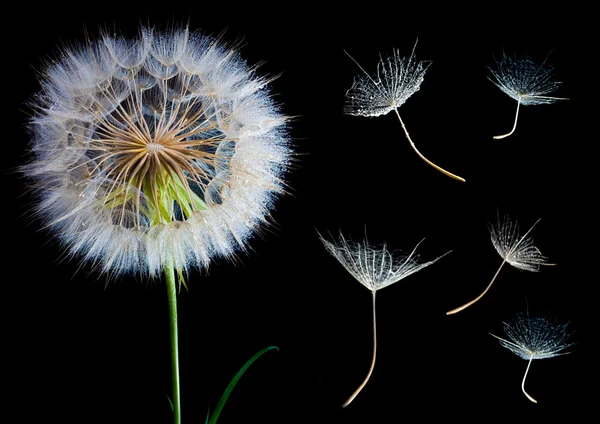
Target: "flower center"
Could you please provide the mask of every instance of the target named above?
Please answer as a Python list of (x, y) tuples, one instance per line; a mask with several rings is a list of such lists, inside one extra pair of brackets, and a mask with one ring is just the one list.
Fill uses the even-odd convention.
[[(167, 81), (161, 81), (159, 87), (147, 90), (137, 87), (117, 105), (115, 111), (99, 120), (96, 124), (91, 150), (95, 153), (96, 171), (105, 182), (103, 198), (104, 206), (113, 212), (115, 224), (138, 226), (187, 220), (194, 212), (208, 209), (210, 204), (219, 204), (222, 200), (222, 193), (228, 183), (228, 169), (236, 141), (227, 138), (221, 130), (209, 103), (206, 107), (201, 97), (172, 99)], [(180, 85), (182, 94), (189, 81), (183, 76)], [(132, 224), (126, 223), (131, 215)]]
[(149, 154), (156, 154), (160, 151), (164, 150), (165, 149), (164, 145), (157, 143), (153, 142), (146, 144), (146, 148)]

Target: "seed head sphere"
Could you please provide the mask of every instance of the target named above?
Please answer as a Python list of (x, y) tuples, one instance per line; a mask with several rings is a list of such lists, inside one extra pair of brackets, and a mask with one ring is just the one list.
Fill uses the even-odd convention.
[(50, 63), (40, 75), (41, 91), (29, 102), (33, 112), (29, 123), (31, 160), (21, 169), (31, 182), (37, 197), (36, 211), (48, 227), (54, 231), (71, 256), (76, 256), (112, 275), (128, 272), (156, 275), (169, 265), (180, 273), (194, 267), (204, 270), (215, 257), (232, 257), (239, 250), (244, 250), (252, 234), (266, 223), (276, 197), (285, 191), (284, 175), (289, 167), (291, 154), (286, 118), (271, 98), (269, 91), (270, 78), (257, 76), (256, 69), (247, 65), (236, 49), (216, 38), (190, 32), (188, 28), (174, 28), (164, 31), (143, 27), (133, 39), (102, 32), (98, 39), (64, 49), (60, 58)]

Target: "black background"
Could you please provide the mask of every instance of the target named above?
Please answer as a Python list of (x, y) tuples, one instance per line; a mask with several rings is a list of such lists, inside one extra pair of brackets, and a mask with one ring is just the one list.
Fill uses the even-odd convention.
[[(163, 283), (128, 276), (112, 282), (74, 260), (64, 260), (63, 250), (31, 215), (27, 184), (14, 169), (27, 161), (27, 101), (39, 88), (36, 72), (63, 45), (96, 36), (100, 25), (134, 35), (140, 23), (162, 26), (182, 23), (211, 35), (225, 30), (225, 40), (243, 39), (242, 55), (264, 74), (281, 74), (271, 89), (285, 114), (295, 117), (289, 126), (297, 161), (287, 178), (292, 194), (279, 199), (272, 216), (278, 224), (251, 241), (252, 253), (239, 255), (239, 265), (217, 260), (207, 272), (191, 272), (188, 291), (179, 295), (181, 369), (183, 423), (203, 422), (238, 369), (257, 351), (272, 344), (280, 348), (261, 357), (240, 380), (221, 415), (220, 423), (263, 422), (369, 423), (418, 422), (434, 417), (471, 421), (500, 417), (518, 421), (534, 418), (568, 417), (579, 423), (598, 397), (594, 359), (597, 343), (594, 200), (597, 196), (594, 154), (597, 137), (592, 71), (593, 54), (586, 10), (548, 11), (513, 9), (506, 2), (489, 11), (456, 7), (441, 9), (428, 4), (413, 10), (401, 4), (363, 4), (359, 9), (331, 12), (294, 3), (274, 9), (256, 4), (243, 6), (198, 4), (149, 6), (98, 3), (43, 8), (19, 5), (14, 13), (15, 28), (4, 34), (4, 150), (2, 155), (4, 247), (3, 330), (5, 414), (21, 416), (16, 422), (56, 422), (169, 423), (170, 370), (166, 300)], [(366, 376), (372, 353), (371, 295), (324, 250), (316, 232), (337, 234), (338, 230), (359, 241), (367, 231), (370, 241), (407, 251), (425, 236), (419, 250), (424, 261), (453, 250), (438, 263), (378, 293), (378, 358), (370, 383), (347, 409), (340, 406)], [(367, 70), (373, 73), (379, 56), (397, 48), (408, 56), (418, 36), (417, 58), (432, 61), (420, 90), (398, 110), (421, 153), (442, 167), (467, 179), (466, 184), (449, 179), (424, 163), (413, 152), (393, 114), (371, 119), (343, 115), (344, 94), (360, 71), (343, 50), (349, 53)], [(503, 52), (529, 55), (540, 63), (547, 57), (562, 85), (555, 95), (570, 98), (551, 105), (522, 107), (515, 135), (502, 140), (491, 139), (512, 127), (516, 103), (490, 82), (488, 69)], [(489, 332), (502, 335), (502, 322), (527, 309), (531, 315), (549, 314), (575, 331), (569, 355), (532, 363), (526, 387), (539, 404), (528, 402), (519, 387), (527, 363), (499, 345)], [(538, 248), (557, 265), (533, 274), (505, 266), (489, 293), (481, 301), (455, 316), (444, 315), (483, 291), (501, 262), (490, 241), (487, 226), (500, 212), (518, 220), (523, 231), (541, 217), (532, 234)]]

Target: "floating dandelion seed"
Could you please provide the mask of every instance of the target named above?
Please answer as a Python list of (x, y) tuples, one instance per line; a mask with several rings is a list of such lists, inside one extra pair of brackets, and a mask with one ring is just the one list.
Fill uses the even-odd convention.
[(494, 337), (499, 339), (501, 345), (520, 357), (529, 361), (522, 382), (521, 387), (523, 392), (531, 402), (537, 403), (537, 401), (526, 392), (524, 387), (526, 378), (532, 360), (537, 359), (544, 359), (569, 353), (570, 352), (561, 352), (574, 344), (566, 341), (570, 335), (567, 329), (567, 324), (558, 324), (542, 317), (536, 318), (530, 318), (519, 313), (517, 317), (508, 323), (503, 323), (505, 333), (509, 340), (503, 339), (490, 333)]
[(269, 78), (257, 77), (255, 68), (248, 67), (234, 47), (184, 28), (161, 32), (142, 27), (139, 37), (132, 39), (104, 34), (97, 40), (65, 50), (60, 60), (49, 65), (41, 76), (42, 91), (30, 102), (34, 113), (30, 122), (32, 159), (23, 169), (38, 197), (37, 212), (58, 237), (72, 256), (79, 256), (112, 276), (127, 272), (155, 276), (164, 272), (168, 285), (173, 351), (174, 395), (176, 423), (179, 418), (175, 273), (183, 280), (183, 273), (191, 267), (205, 269), (216, 256), (232, 258), (238, 249), (244, 249), (253, 232), (265, 223), (276, 195), (284, 192), (283, 176), (290, 160), (289, 142), (285, 130), (287, 118), (281, 115), (268, 93)]
[(540, 266), (545, 265), (549, 266), (554, 264), (547, 263), (547, 258), (542, 255), (540, 251), (533, 243), (533, 239), (527, 236), (542, 218), (537, 220), (527, 232), (521, 238), (519, 235), (519, 230), (517, 222), (513, 222), (506, 216), (503, 222), (498, 221), (496, 227), (489, 225), (492, 244), (503, 260), (488, 286), (485, 289), (480, 295), (471, 301), (446, 313), (449, 315), (459, 312), (475, 303), (483, 297), (491, 287), (503, 266), (507, 263), (518, 269), (530, 271), (534, 272), (539, 271)]
[(561, 83), (555, 80), (552, 74), (554, 68), (548, 67), (544, 67), (545, 61), (542, 65), (538, 65), (529, 58), (520, 59), (507, 56), (504, 53), (502, 60), (496, 63), (497, 69), (490, 69), (495, 81), (490, 78), (491, 81), (509, 96), (517, 101), (517, 108), (513, 128), (509, 133), (502, 135), (494, 136), (493, 139), (501, 139), (511, 135), (515, 131), (517, 123), (520, 105), (528, 105), (549, 104), (553, 103), (557, 100), (567, 100), (564, 98), (545, 96), (557, 89)]
[(351, 87), (346, 94), (344, 111), (351, 115), (358, 116), (375, 117), (386, 114), (393, 110), (396, 114), (410, 144), (419, 157), (431, 166), (446, 175), (457, 180), (465, 182), (464, 179), (443, 169), (429, 160), (421, 154), (412, 140), (397, 110), (410, 97), (419, 90), (430, 61), (417, 61), (414, 56), (416, 42), (410, 57), (406, 58), (401, 56), (398, 50), (394, 49), (391, 57), (381, 58), (378, 64), (376, 75), (370, 76), (353, 57), (346, 53), (358, 66), (364, 74), (355, 78)]
[(328, 252), (336, 258), (340, 263), (355, 279), (372, 292), (373, 322), (373, 354), (371, 366), (365, 380), (343, 405), (343, 407), (348, 406), (366, 385), (374, 369), (377, 348), (375, 299), (377, 291), (411, 275), (432, 264), (442, 257), (447, 253), (431, 261), (423, 263), (418, 263), (418, 257), (416, 251), (420, 241), (409, 255), (398, 252), (390, 252), (385, 244), (380, 247), (370, 245), (366, 239), (361, 243), (348, 240), (340, 233), (338, 240), (331, 242), (326, 240), (319, 234), (321, 240)]

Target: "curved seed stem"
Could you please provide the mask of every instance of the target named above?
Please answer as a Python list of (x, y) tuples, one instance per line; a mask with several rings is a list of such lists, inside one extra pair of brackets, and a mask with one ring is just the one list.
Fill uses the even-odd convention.
[(532, 361), (533, 357), (533, 355), (532, 355), (528, 363), (522, 382), (521, 387), (523, 392), (527, 397), (528, 399), (534, 403), (537, 403), (537, 401), (533, 398), (525, 391), (525, 387), (524, 386), (528, 371)]
[(376, 329), (376, 311), (375, 306), (376, 290), (372, 291), (373, 313), (373, 353), (372, 362), (368, 373), (365, 379), (362, 383), (357, 389), (348, 399), (342, 406), (344, 408), (348, 406), (366, 385), (373, 371), (375, 363), (376, 357), (377, 346)]
[(460, 181), (465, 182), (465, 179), (449, 172), (440, 167), (429, 160), (421, 154), (410, 137), (408, 132), (396, 108), (394, 110), (401, 124), (406, 136), (415, 152), (416, 152), (418, 156), (431, 166), (441, 172), (447, 176)]
[(503, 266), (506, 262), (506, 260), (503, 260), (502, 264), (500, 266), (493, 277), (491, 281), (486, 288), (479, 296), (467, 303), (446, 313), (448, 315), (454, 314), (463, 310), (470, 306), (479, 300), (485, 295), (492, 285)]
[(174, 424), (181, 424), (181, 418), (180, 395), (179, 370), (178, 339), (177, 310), (177, 293), (174, 268), (171, 263), (165, 267), (165, 272), (168, 300), (170, 327), (171, 359), (173, 392), (172, 395), (172, 402), (174, 414)]
[(502, 135), (494, 136), (493, 139), (501, 139), (510, 136), (514, 132), (516, 128), (519, 111), (520, 104), (520, 100), (518, 100), (517, 108), (515, 117), (514, 124), (512, 129), (509, 133)]

